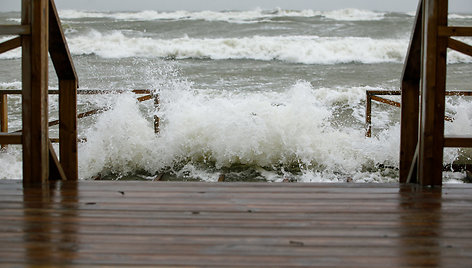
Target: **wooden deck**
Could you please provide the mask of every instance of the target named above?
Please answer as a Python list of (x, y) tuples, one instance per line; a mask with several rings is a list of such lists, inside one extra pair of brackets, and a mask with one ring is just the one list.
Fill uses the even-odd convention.
[(127, 266), (176, 267), (472, 267), (472, 185), (448, 185), (441, 189), (423, 190), (410, 186), (375, 184), (302, 184), (217, 183), (107, 182), (54, 183), (43, 189), (23, 189), (21, 182), (0, 181), (0, 267), (42, 266), (71, 267)]

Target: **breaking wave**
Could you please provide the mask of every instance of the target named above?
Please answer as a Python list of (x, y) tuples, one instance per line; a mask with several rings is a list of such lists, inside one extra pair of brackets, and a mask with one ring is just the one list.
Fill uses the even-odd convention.
[(194, 58), (205, 58), (217, 60), (228, 59), (247, 59), (268, 61), (275, 60), (308, 64), (330, 64), (354, 62), (368, 63), (391, 62), (402, 62), (406, 49), (407, 40), (380, 39), (349, 37), (338, 38), (334, 37), (298, 36), (278, 36), (274, 37), (260, 36), (237, 38), (226, 38), (202, 39), (185, 37), (176, 39), (155, 39), (143, 37), (127, 37), (121, 32), (117, 31), (107, 34), (102, 34), (96, 31), (91, 31), (88, 35), (70, 38), (71, 50), (74, 54), (95, 54), (102, 57), (109, 58), (136, 57), (155, 57), (181, 59)]
[(195, 12), (189, 11), (182, 11), (162, 12), (150, 10), (135, 12), (99, 12), (71, 10), (64, 10), (60, 11), (61, 18), (66, 19), (97, 18), (103, 18), (119, 20), (134, 21), (172, 20), (194, 20), (217, 21), (223, 21), (231, 23), (255, 23), (276, 18), (291, 17), (321, 17), (326, 19), (342, 21), (371, 21), (382, 20), (386, 13), (355, 9), (349, 9), (345, 9), (329, 11), (301, 10), (286, 10), (282, 9), (268, 10), (257, 9), (248, 11), (199, 11)]
[[(154, 57), (173, 59), (210, 59), (214, 60), (243, 59), (267, 61), (278, 60), (292, 63), (313, 64), (325, 64), (360, 63), (370, 64), (375, 63), (403, 63), (409, 41), (405, 39), (375, 39), (367, 37), (329, 37), (307, 36), (258, 36), (238, 38), (193, 38), (185, 37), (174, 39), (156, 39), (149, 37), (136, 37), (128, 36), (120, 30), (104, 34), (95, 30), (91, 30), (86, 34), (68, 38), (70, 49), (74, 55), (95, 55), (105, 58)], [(472, 63), (472, 58), (456, 52), (450, 52), (448, 59), (448, 63)], [(1, 59), (17, 58), (21, 56), (19, 49), (0, 55)]]

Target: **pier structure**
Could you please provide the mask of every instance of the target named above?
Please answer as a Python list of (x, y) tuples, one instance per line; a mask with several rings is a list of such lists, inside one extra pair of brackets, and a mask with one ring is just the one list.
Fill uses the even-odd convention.
[(445, 118), (445, 98), (448, 94), (446, 81), (447, 73), (447, 50), (451, 49), (472, 56), (472, 46), (459, 40), (454, 37), (472, 36), (472, 27), (448, 26), (448, 0), (420, 0), (409, 48), (403, 71), (401, 89), (401, 123), (400, 176), (400, 183), (418, 183), (424, 186), (442, 186), (442, 176), (444, 147), (472, 147), (472, 133), (465, 133), (461, 136), (445, 136), (444, 124)]
[[(21, 144), (23, 148), (23, 181), (0, 181), (0, 266), (17, 267), (276, 267), (472, 267), (472, 228), (470, 224), (472, 212), (472, 188), (468, 184), (439, 187), (422, 187), (442, 185), (442, 159), (444, 147), (472, 145), (469, 137), (444, 137), (444, 111), (446, 52), (447, 46), (470, 55), (472, 50), (470, 46), (452, 37), (472, 35), (471, 27), (452, 27), (447, 25), (447, 0), (421, 0), (402, 80), (402, 125), (400, 173), (401, 184), (351, 184), (251, 183), (203, 183), (96, 181), (77, 181), (77, 78), (53, 0), (22, 0), (22, 25), (0, 26), (0, 34), (19, 36), (0, 44), (0, 53), (22, 46), (22, 89), (23, 129), (21, 133), (0, 133), (0, 144)], [(59, 79), (59, 122), (60, 162), (52, 148), (48, 130), (48, 51)], [(0, 108), (1, 116), (7, 112)], [(0, 101), (5, 102), (5, 94)]]
[[(77, 133), (77, 97), (78, 79), (62, 28), (60, 20), (53, 0), (22, 0), (21, 25), (0, 25), (0, 34), (15, 37), (0, 44), (0, 54), (20, 46), (22, 50), (22, 59), (21, 64), (22, 76), (22, 131), (13, 133), (0, 132), (0, 144), (21, 144), (23, 155), (23, 183), (25, 187), (45, 183), (49, 180), (78, 180)], [(48, 54), (51, 59), (59, 81), (59, 158), (56, 153), (49, 138), (48, 105)], [(7, 129), (7, 94), (1, 94), (2, 107), (1, 111), (2, 131)]]

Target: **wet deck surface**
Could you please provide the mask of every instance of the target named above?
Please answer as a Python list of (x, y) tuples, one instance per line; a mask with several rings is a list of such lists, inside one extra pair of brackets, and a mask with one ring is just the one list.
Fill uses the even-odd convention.
[(125, 266), (230, 267), (472, 267), (472, 185), (447, 186), (442, 189), (418, 190), (411, 186), (372, 184), (266, 184), (127, 182), (101, 182), (57, 183), (43, 189), (23, 189), (20, 182), (0, 181), (0, 265), (17, 267), (39, 265), (64, 267)]

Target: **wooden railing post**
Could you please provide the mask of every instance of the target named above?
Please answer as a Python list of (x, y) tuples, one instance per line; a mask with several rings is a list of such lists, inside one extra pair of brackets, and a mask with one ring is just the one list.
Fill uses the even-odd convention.
[(48, 116), (48, 9), (48, 0), (22, 0), (22, 25), (30, 25), (31, 31), (31, 35), (22, 35), (22, 90), (23, 152), (23, 184), (26, 186), (46, 182), (49, 175)]
[(60, 106), (59, 120), (60, 124), (59, 129), (60, 151), (60, 161), (62, 168), (63, 168), (68, 180), (78, 180), (78, 161), (77, 130), (77, 80), (59, 80), (59, 87), (60, 92), (59, 97), (59, 108)]
[(442, 170), (443, 156), (444, 134), (445, 101), (446, 79), (446, 66), (448, 38), (439, 35), (438, 32), (439, 27), (446, 27), (448, 23), (448, 0), (425, 0), (423, 7), (423, 34), (422, 51), (423, 57), (421, 69), (422, 80), (421, 109), (421, 118), (419, 128), (418, 180), (421, 185), (427, 185), (438, 186), (442, 185)]
[[(156, 115), (154, 115), (154, 130), (156, 134), (160, 132), (160, 118)], [(159, 95), (158, 93), (155, 93), (154, 98), (154, 105), (157, 112), (159, 110), (159, 106), (160, 102)]]
[(370, 138), (372, 135), (372, 100), (371, 95), (368, 90), (367, 92), (366, 90), (366, 106), (365, 125), (366, 132), (365, 136)]
[[(0, 132), (7, 133), (8, 131), (8, 101), (7, 94), (0, 94)], [(2, 149), (6, 147), (6, 145), (4, 144), (0, 144), (0, 148)]]
[(56, 7), (53, 0), (48, 0), (49, 6), (49, 27), (50, 32), (49, 41), (49, 53), (58, 77), (59, 83), (59, 136), (60, 164), (68, 180), (78, 180), (77, 131), (77, 97), (78, 79), (61, 24)]
[(399, 177), (402, 184), (408, 181), (409, 172), (413, 162), (416, 149), (418, 145), (419, 106), (421, 63), (421, 41), (423, 13), (423, 0), (420, 0), (417, 11), (416, 18), (407, 55), (405, 61), (402, 77), (401, 92), (401, 121), (400, 154), (400, 161), (399, 165), (400, 171)]

